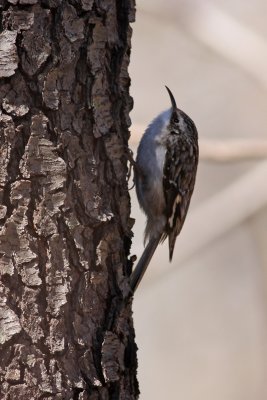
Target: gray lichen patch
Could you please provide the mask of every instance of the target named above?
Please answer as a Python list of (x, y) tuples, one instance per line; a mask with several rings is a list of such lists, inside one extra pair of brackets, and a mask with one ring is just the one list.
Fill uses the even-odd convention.
[(64, 188), (66, 180), (66, 167), (65, 163), (57, 154), (56, 149), (52, 142), (48, 139), (47, 127), (48, 119), (42, 113), (32, 116), (31, 134), (22, 160), (20, 164), (20, 168), (21, 172), (26, 179), (33, 179), (38, 178), (38, 182), (41, 184), (43, 197), (41, 201), (36, 201), (36, 204), (33, 216), (33, 221), (35, 229), (38, 235), (49, 237), (58, 231), (56, 224), (57, 215), (61, 213), (60, 208), (64, 205), (65, 197)]
[(22, 328), (21, 327), (19, 319), (17, 315), (6, 305), (1, 302), (0, 305), (0, 344), (2, 344), (9, 340), (16, 334), (20, 332)]
[(15, 206), (15, 208), (12, 214), (7, 220), (0, 232), (0, 244), (1, 264), (2, 268), (1, 273), (6, 273), (10, 275), (14, 274), (14, 267), (20, 275), (23, 282), (28, 286), (33, 286), (40, 285), (41, 281), (39, 275), (39, 270), (37, 261), (38, 257), (32, 246), (30, 246), (30, 239), (25, 229), (28, 223), (27, 213), (30, 200), (31, 183), (26, 180), (22, 180), (12, 183), (11, 188), (10, 203)]
[(18, 66), (18, 60), (17, 51), (15, 43), (16, 42), (17, 32), (13, 31), (5, 30), (0, 35), (0, 78), (4, 77), (8, 77), (13, 75)]
[(10, 84), (5, 86), (5, 91), (3, 92), (2, 105), (3, 110), (8, 114), (12, 116), (18, 117), (22, 117), (28, 113), (30, 109), (31, 103), (29, 92), (27, 85), (22, 75), (17, 72), (10, 80)]
[(59, 91), (57, 87), (58, 72), (57, 70), (53, 70), (47, 74), (47, 77), (45, 78), (44, 85), (42, 93), (43, 100), (46, 106), (51, 109), (56, 110), (58, 109), (59, 103)]
[(104, 377), (106, 382), (114, 382), (119, 380), (120, 374), (120, 370), (124, 368), (124, 353), (125, 347), (120, 341), (116, 334), (112, 333), (114, 332), (106, 331), (104, 339), (102, 345), (102, 358), (101, 363)]
[(20, 31), (29, 29), (32, 25), (34, 21), (34, 13), (27, 11), (23, 10), (19, 10), (14, 7), (10, 7), (8, 10), (3, 12), (3, 25), (5, 29), (7, 29), (20, 32)]
[(42, 319), (39, 312), (37, 300), (40, 293), (40, 289), (35, 289), (26, 287), (23, 291), (22, 300), (22, 309), (21, 324), (23, 328), (28, 334), (32, 339), (33, 343), (37, 343), (40, 338), (44, 337), (44, 332), (42, 328)]
[(66, 251), (65, 244), (60, 235), (54, 234), (49, 240), (49, 246), (50, 250), (48, 254), (48, 260), (46, 268), (47, 299), (47, 311), (54, 317), (59, 316), (61, 308), (67, 301), (67, 295), (70, 290), (70, 286), (68, 278), (69, 266), (69, 262), (66, 256)]
[(34, 22), (30, 30), (22, 31), (22, 47), (21, 64), (22, 68), (27, 75), (32, 76), (42, 67), (47, 60), (51, 53), (51, 46), (50, 33), (48, 29), (49, 24), (51, 17), (50, 11), (40, 8), (42, 7), (35, 6), (35, 13)]
[(12, 145), (14, 144), (16, 135), (16, 129), (13, 120), (10, 115), (2, 114), (0, 111), (1, 140), (0, 143), (0, 151), (1, 155), (0, 160), (0, 187), (4, 187), (8, 179), (6, 173), (7, 167), (10, 161), (11, 151)]
[(68, 4), (66, 4), (63, 13), (63, 24), (65, 35), (70, 41), (71, 42), (75, 42), (76, 40), (83, 39), (84, 37), (84, 21), (80, 18), (78, 18), (77, 13), (75, 9), (72, 5)]

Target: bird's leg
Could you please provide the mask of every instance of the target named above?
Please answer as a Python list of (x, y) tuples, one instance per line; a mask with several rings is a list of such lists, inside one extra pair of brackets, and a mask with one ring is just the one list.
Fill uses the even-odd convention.
[[(130, 165), (129, 170), (127, 176), (127, 181), (129, 181), (131, 175), (132, 169), (133, 168), (135, 167), (136, 163), (133, 157), (133, 151), (129, 148), (128, 147), (126, 151), (127, 160), (129, 161)], [(130, 190), (134, 187), (134, 183), (133, 185), (130, 189)]]
[(133, 151), (129, 148), (127, 148), (126, 151), (128, 153), (126, 153), (128, 161), (130, 162), (130, 165), (134, 167), (135, 165), (136, 167), (136, 163), (133, 157)]
[[(127, 148), (126, 151), (126, 155), (128, 162), (129, 160), (130, 166), (129, 171), (127, 175), (127, 180), (129, 181), (131, 175), (132, 167), (134, 171), (134, 174), (138, 174), (142, 176), (144, 176), (144, 174), (142, 170), (138, 165), (134, 159), (133, 156), (133, 152), (131, 149)], [(135, 181), (134, 184), (130, 189), (132, 189), (135, 185)]]

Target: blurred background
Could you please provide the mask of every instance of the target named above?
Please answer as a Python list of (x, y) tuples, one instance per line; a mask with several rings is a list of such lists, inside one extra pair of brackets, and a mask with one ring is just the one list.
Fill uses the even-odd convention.
[[(160, 112), (170, 106), (169, 97), (163, 85), (168, 85), (175, 96), (178, 107), (190, 115), (195, 122), (199, 132), (200, 162), (195, 190), (188, 216), (181, 234), (177, 240), (173, 262), (169, 265), (167, 242), (158, 248), (134, 299), (134, 315), (139, 364), (138, 375), (142, 400), (176, 399), (191, 400), (267, 400), (267, 125), (267, 22), (267, 0), (246, 1), (242, 0), (145, 0), (138, 0), (136, 22), (133, 26), (133, 34), (130, 73), (132, 80), (131, 92), (135, 105), (131, 114), (132, 124), (131, 148), (135, 150), (145, 127)], [(143, 235), (145, 219), (137, 204), (134, 190), (132, 190), (132, 216), (136, 219), (132, 252), (139, 257), (143, 250)]]

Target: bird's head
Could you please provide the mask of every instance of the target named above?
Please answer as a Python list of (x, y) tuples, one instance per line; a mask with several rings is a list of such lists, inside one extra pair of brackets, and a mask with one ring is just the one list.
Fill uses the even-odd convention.
[(189, 136), (196, 131), (195, 125), (191, 118), (181, 110), (177, 108), (176, 102), (174, 97), (170, 89), (166, 86), (166, 88), (169, 94), (171, 102), (172, 108), (171, 106), (171, 111), (169, 125), (168, 127), (171, 134), (184, 135), (189, 135)]

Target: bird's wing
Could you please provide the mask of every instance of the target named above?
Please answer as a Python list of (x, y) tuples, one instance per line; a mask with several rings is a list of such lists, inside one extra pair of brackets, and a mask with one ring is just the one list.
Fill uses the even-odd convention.
[(198, 158), (198, 147), (189, 146), (188, 149), (181, 146), (178, 150), (174, 145), (173, 147), (168, 148), (166, 154), (163, 175), (163, 183), (166, 205), (166, 215), (167, 221), (165, 238), (169, 236), (169, 255), (171, 261), (177, 235), (179, 234), (182, 228), (188, 209), (195, 182)]

